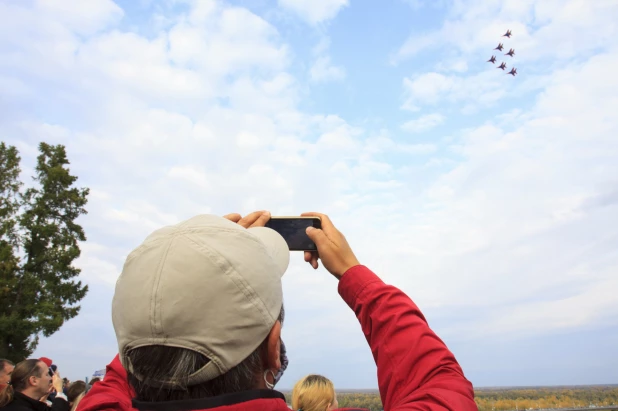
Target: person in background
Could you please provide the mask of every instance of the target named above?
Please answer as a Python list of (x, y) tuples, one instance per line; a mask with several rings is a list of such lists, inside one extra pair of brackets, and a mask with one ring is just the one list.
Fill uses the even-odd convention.
[[(62, 392), (62, 381), (58, 373), (52, 377), (49, 372), (49, 368), (46, 363), (37, 359), (28, 359), (17, 364), (12, 372), (11, 379), (7, 388), (0, 393), (0, 411), (69, 411), (69, 404), (67, 398)], [(50, 391), (51, 386), (57, 393), (50, 407), (42, 400)]]
[(15, 367), (13, 363), (9, 360), (5, 359), (0, 359), (0, 397), (2, 396), (4, 391), (8, 388), (11, 379), (11, 375)]
[(75, 411), (79, 403), (86, 393), (87, 385), (84, 381), (79, 380), (70, 384), (70, 385), (67, 389), (67, 397), (70, 407), (70, 411)]
[(292, 391), (292, 409), (298, 411), (332, 411), (338, 409), (339, 405), (333, 383), (327, 378), (322, 375), (309, 375), (303, 378), (296, 383)]
[[(57, 370), (57, 365), (53, 364), (53, 360), (47, 357), (42, 357), (38, 360), (46, 364), (49, 370), (50, 377), (51, 375), (52, 377)], [(44, 395), (40, 400), (44, 402), (50, 407), (56, 395), (55, 389), (51, 386), (49, 392)]]
[(4, 390), (8, 385), (10, 381), (12, 373), (15, 367), (13, 363), (9, 360), (5, 359), (0, 359), (0, 392)]
[(66, 396), (69, 387), (71, 384), (70, 379), (69, 381), (66, 377), (64, 378), (63, 379), (63, 392)]
[(101, 381), (100, 378), (96, 377), (93, 377), (87, 384), (86, 393), (87, 393), (93, 388), (95, 384)]

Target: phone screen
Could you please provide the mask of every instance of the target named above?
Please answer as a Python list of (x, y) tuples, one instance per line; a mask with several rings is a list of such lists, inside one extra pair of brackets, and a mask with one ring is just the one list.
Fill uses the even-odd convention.
[(315, 243), (307, 236), (306, 229), (311, 226), (317, 228), (321, 228), (321, 220), (317, 217), (272, 217), (266, 225), (268, 227), (276, 231), (284, 238), (288, 245), (289, 251), (313, 251), (317, 250)]

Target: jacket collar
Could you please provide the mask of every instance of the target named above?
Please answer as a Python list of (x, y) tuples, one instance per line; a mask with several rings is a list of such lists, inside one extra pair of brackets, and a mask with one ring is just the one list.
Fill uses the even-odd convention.
[(133, 407), (141, 411), (177, 411), (200, 410), (211, 409), (219, 407), (228, 406), (254, 400), (267, 399), (281, 399), (285, 402), (285, 396), (281, 393), (277, 391), (264, 389), (260, 389), (222, 395), (215, 397), (196, 399), (159, 402), (145, 402), (133, 400)]
[(15, 400), (19, 400), (18, 401), (27, 403), (30, 407), (38, 411), (45, 411), (49, 408), (46, 403), (33, 399), (24, 394), (20, 392), (15, 392)]

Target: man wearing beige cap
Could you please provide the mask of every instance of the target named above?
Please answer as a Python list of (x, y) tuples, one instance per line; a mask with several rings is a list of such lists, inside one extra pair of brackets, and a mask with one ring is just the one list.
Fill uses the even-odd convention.
[[(255, 212), (243, 218), (236, 213), (222, 217), (202, 215), (154, 232), (128, 256), (117, 284), (112, 306), (112, 316), (120, 353), (107, 368), (106, 378), (94, 387), (80, 403), (77, 411), (90, 411), (107, 409), (172, 411), (218, 409), (229, 411), (240, 410), (288, 410), (284, 395), (274, 390), (277, 375), (282, 368), (280, 335), (283, 318), (282, 276), (288, 267), (290, 255), (286, 242), (278, 233), (264, 226), (271, 217), (268, 212)], [(306, 213), (321, 218), (321, 229), (311, 228), (306, 232), (316, 244), (318, 252), (305, 252), (305, 260), (317, 269), (319, 260), (339, 282), (339, 293), (356, 314), (376, 361), (380, 392), (385, 410), (476, 410), (472, 385), (467, 381), (453, 355), (428, 326), (418, 307), (399, 289), (385, 284), (370, 270), (359, 263), (344, 237), (324, 214)]]

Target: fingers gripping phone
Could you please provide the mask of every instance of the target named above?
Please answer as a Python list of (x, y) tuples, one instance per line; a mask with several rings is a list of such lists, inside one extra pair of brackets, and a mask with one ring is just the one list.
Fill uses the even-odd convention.
[(321, 228), (321, 221), (319, 217), (272, 217), (265, 226), (270, 228), (276, 231), (284, 238), (288, 245), (289, 251), (316, 251), (317, 248), (314, 242), (307, 236), (306, 231), (307, 227)]

